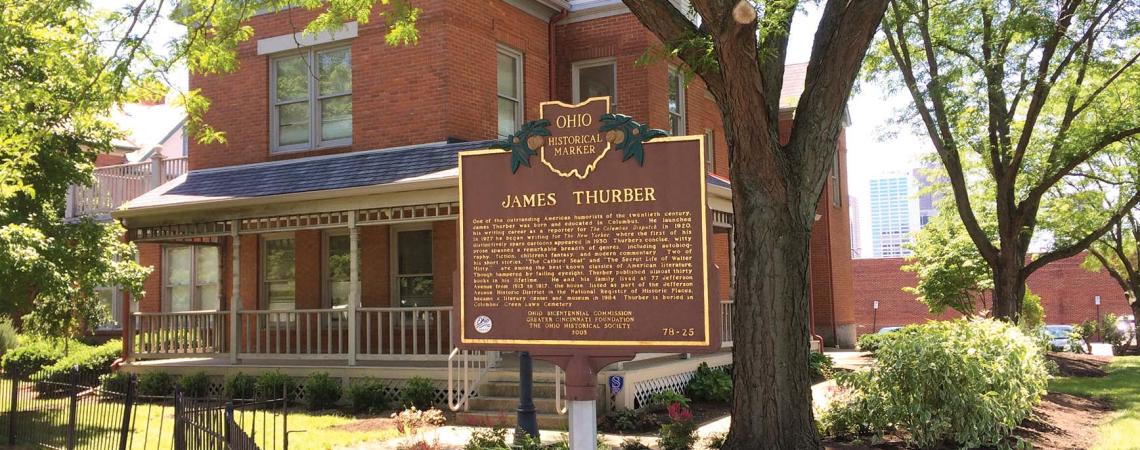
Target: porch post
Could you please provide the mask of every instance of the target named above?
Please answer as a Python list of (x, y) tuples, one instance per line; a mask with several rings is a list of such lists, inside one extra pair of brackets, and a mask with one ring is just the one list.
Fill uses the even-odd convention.
[(359, 232), (356, 222), (356, 214), (354, 210), (349, 217), (350, 255), (350, 280), (349, 301), (347, 306), (348, 320), (348, 338), (349, 365), (356, 365), (358, 337), (357, 326), (357, 308), (360, 302), (359, 267)]
[(238, 334), (239, 330), (239, 317), (238, 312), (241, 306), (240, 285), (240, 238), (238, 233), (240, 226), (240, 221), (235, 219), (231, 223), (231, 233), (230, 233), (232, 252), (232, 269), (231, 273), (232, 279), (231, 286), (232, 290), (230, 304), (230, 331), (229, 335), (230, 353), (230, 363), (235, 365), (238, 361), (238, 356), (240, 341)]

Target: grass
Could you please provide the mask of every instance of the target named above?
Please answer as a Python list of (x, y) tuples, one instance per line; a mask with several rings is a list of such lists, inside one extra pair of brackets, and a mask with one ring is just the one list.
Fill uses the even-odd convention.
[[(289, 410), (288, 419), (290, 450), (324, 450), (366, 442), (392, 439), (401, 436), (396, 430), (375, 428), (350, 430), (339, 428), (362, 419), (334, 411), (309, 412), (301, 410), (301, 406), (294, 406)], [(173, 439), (173, 407), (139, 402), (135, 407), (133, 429), (130, 448), (142, 450), (171, 448)], [(117, 430), (121, 419), (122, 405), (115, 403), (93, 403), (84, 401), (79, 404), (77, 418), (81, 432), (77, 438), (78, 444), (117, 441)], [(32, 400), (38, 413), (22, 411), (18, 423), (20, 440), (24, 442), (25, 436), (58, 437), (56, 444), (63, 445), (62, 436), (54, 436), (60, 432), (59, 424), (66, 421), (67, 399)], [(252, 431), (258, 444), (281, 443), (283, 439), (282, 418), (280, 412), (258, 412), (255, 426), (249, 415), (244, 421), (237, 413), (235, 418), (248, 433)], [(6, 442), (8, 412), (10, 408), (10, 380), (0, 380), (0, 433)], [(24, 392), (20, 401), (21, 410), (33, 408), (25, 396), (30, 392)], [(266, 428), (271, 431), (272, 436), (265, 436)]]
[(1050, 391), (1109, 400), (1115, 409), (1109, 422), (1101, 426), (1098, 431), (1098, 440), (1092, 448), (1102, 450), (1135, 448), (1137, 444), (1137, 437), (1140, 433), (1140, 356), (1124, 356), (1114, 358), (1113, 362), (1105, 368), (1109, 375), (1102, 378), (1056, 378), (1050, 384)]

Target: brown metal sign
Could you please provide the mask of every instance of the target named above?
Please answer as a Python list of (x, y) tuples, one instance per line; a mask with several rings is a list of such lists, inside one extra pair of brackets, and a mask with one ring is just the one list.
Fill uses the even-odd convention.
[[(543, 120), (503, 142), (513, 150), (486, 150), (460, 153), (460, 244), (458, 345), (464, 349), (527, 350), (549, 360), (588, 354), (616, 361), (640, 352), (699, 352), (719, 348), (719, 305), (709, 253), (710, 231), (706, 199), (706, 178), (702, 136), (647, 139), (664, 134), (619, 115), (608, 114), (608, 99), (595, 99), (580, 105), (543, 103)], [(537, 152), (543, 164), (531, 166), (528, 159)]]

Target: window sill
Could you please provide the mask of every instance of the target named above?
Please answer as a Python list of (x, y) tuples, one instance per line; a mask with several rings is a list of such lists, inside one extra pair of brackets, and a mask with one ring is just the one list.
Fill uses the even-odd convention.
[(327, 154), (336, 154), (349, 152), (354, 149), (351, 141), (311, 148), (284, 150), (270, 150), (268, 156), (270, 160), (283, 160), (314, 156), (321, 156)]

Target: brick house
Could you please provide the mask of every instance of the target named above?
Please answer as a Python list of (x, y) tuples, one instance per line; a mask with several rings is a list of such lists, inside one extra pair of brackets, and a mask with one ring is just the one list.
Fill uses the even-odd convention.
[[(457, 264), (457, 151), (476, 149), (538, 117), (538, 102), (553, 99), (574, 103), (594, 96), (610, 96), (615, 110), (677, 135), (702, 134), (707, 137), (709, 200), (715, 222), (714, 261), (723, 268), (731, 267), (732, 210), (727, 148), (717, 107), (699, 79), (687, 84), (675, 67), (665, 62), (640, 67), (634, 62), (657, 41), (617, 0), (420, 0), (419, 45), (393, 48), (385, 44), (383, 22), (347, 23), (337, 32), (306, 36), (297, 29), (315, 16), (297, 9), (251, 17), (255, 37), (239, 46), (239, 70), (226, 75), (192, 76), (189, 85), (213, 101), (205, 120), (226, 133), (227, 144), (190, 144), (187, 173), (133, 200), (116, 212), (140, 250), (141, 263), (155, 268), (145, 285), (146, 293), (123, 318), (128, 370), (259, 370), (271, 368), (336, 371), (344, 377), (367, 376), (397, 379), (417, 374), (442, 378), (451, 352), (452, 273)], [(836, 168), (820, 202), (817, 225), (813, 231), (811, 286), (814, 331), (829, 345), (851, 346), (855, 336), (844, 145), (841, 140)], [(640, 379), (627, 373), (627, 385), (638, 400), (662, 388), (655, 381), (692, 371), (699, 361), (731, 362), (730, 352), (688, 360), (672, 355), (645, 355), (637, 367), (650, 367)], [(782, 100), (784, 117), (790, 120), (807, 67), (789, 66)], [(720, 271), (726, 323), (730, 323), (732, 270)], [(787, 136), (792, 121), (786, 120), (780, 129)], [(616, 401), (633, 407), (636, 398)]]

